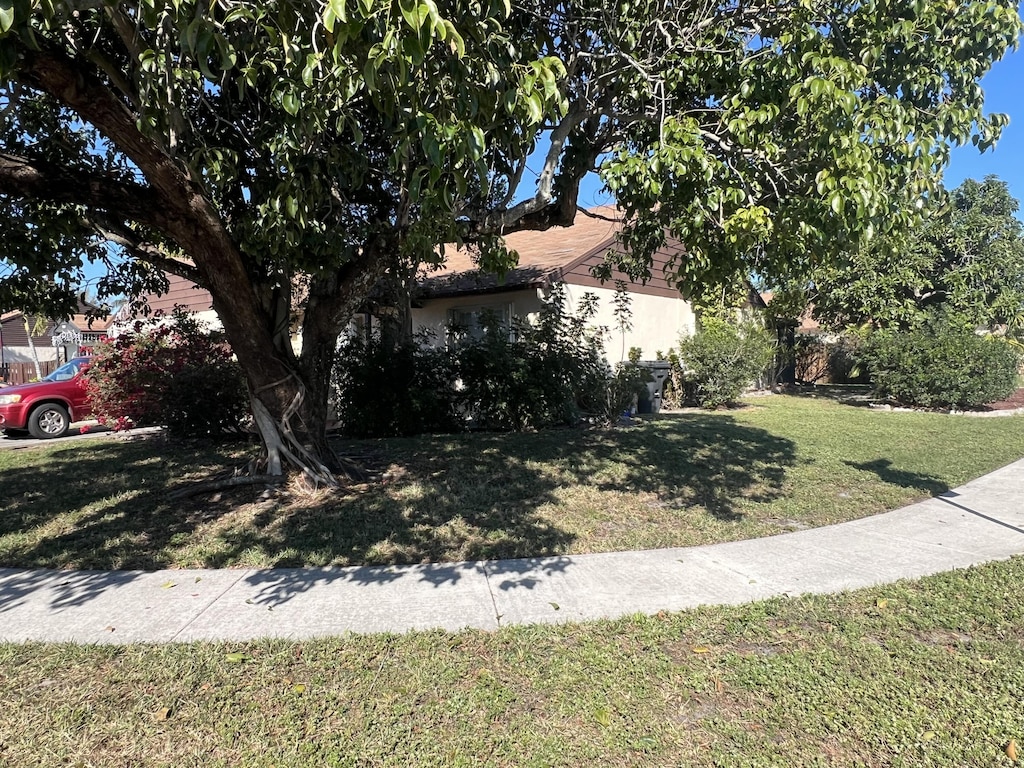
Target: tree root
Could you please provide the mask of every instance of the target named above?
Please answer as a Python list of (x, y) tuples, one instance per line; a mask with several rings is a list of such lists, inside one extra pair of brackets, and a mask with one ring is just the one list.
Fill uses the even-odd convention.
[(245, 486), (262, 484), (277, 485), (283, 483), (287, 478), (283, 475), (276, 475), (261, 474), (257, 475), (236, 475), (228, 478), (211, 480), (188, 485), (174, 490), (168, 493), (168, 498), (174, 500), (182, 499), (201, 494)]
[(300, 471), (313, 491), (320, 487), (339, 488), (340, 484), (333, 472), (303, 447), (295, 437), (288, 423), (290, 418), (297, 411), (303, 395), (301, 388), (284, 415), (280, 423), (274, 420), (267, 408), (256, 396), (251, 398), (254, 419), (267, 451), (267, 469), (270, 475), (283, 475), (283, 461)]

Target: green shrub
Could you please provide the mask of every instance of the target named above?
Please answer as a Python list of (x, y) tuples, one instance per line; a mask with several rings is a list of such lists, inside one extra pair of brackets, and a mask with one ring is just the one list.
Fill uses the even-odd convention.
[(698, 334), (682, 339), (679, 349), (679, 359), (686, 381), (693, 383), (697, 403), (704, 408), (717, 408), (733, 401), (762, 375), (773, 358), (775, 344), (769, 333), (759, 326), (750, 322), (735, 323), (716, 317), (708, 317), (702, 321), (702, 328)]
[(909, 332), (877, 331), (871, 336), (861, 352), (861, 357), (867, 367), (876, 395), (909, 405), (930, 408), (970, 408), (1005, 398), (1016, 389), (1020, 353), (1010, 343), (998, 337), (977, 335), (974, 330), (948, 318), (934, 318)]
[(334, 406), (337, 412), (339, 428), (344, 435), (361, 438), (456, 432), (462, 428), (455, 383), (454, 366), (446, 350), (430, 346), (430, 339), (424, 336), (396, 344), (383, 342), (378, 333), (369, 339), (356, 335), (345, 337), (339, 348), (332, 385)]
[(98, 420), (116, 430), (128, 429), (135, 426), (162, 425), (176, 436), (207, 436), (237, 431), (248, 413), (248, 398), (241, 369), (231, 358), (231, 352), (218, 334), (212, 333), (198, 320), (176, 308), (170, 319), (159, 316), (147, 321), (137, 321), (131, 330), (100, 342), (94, 347), (92, 363), (86, 378), (92, 409)]
[(516, 319), (510, 328), (496, 317), (484, 318), (481, 324), (482, 333), (477, 337), (460, 334), (459, 329), (452, 329), (453, 349), (464, 408), (476, 427), (495, 430), (522, 430), (577, 423), (589, 415), (609, 416), (607, 393), (609, 371), (603, 357), (600, 331), (587, 326), (596, 309), (591, 301), (584, 301), (576, 314), (568, 312), (562, 287), (557, 283), (534, 325)]
[(572, 425), (591, 418), (606, 420), (618, 417), (611, 403), (608, 367), (603, 358), (600, 331), (586, 325), (595, 312), (592, 302), (584, 302), (576, 315), (567, 312), (561, 287), (557, 286), (534, 324), (513, 320), (511, 327), (497, 316), (481, 317), (478, 329), (449, 327), (446, 348), (431, 347), (431, 339), (422, 337), (405, 344), (383, 344), (377, 335), (369, 340), (358, 337), (347, 338), (340, 347), (335, 369), (333, 395), (342, 433), (362, 437), (460, 431), (471, 427), (499, 431), (518, 431), (558, 425)]

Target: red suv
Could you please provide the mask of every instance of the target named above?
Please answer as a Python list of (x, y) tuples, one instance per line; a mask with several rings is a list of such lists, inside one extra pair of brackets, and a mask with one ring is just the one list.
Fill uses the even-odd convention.
[(66, 434), (72, 422), (81, 420), (90, 414), (90, 406), (87, 397), (83, 375), (89, 366), (90, 357), (77, 357), (58, 368), (41, 381), (0, 389), (0, 429), (9, 434), (17, 434), (27, 430), (34, 437), (42, 439), (60, 437)]

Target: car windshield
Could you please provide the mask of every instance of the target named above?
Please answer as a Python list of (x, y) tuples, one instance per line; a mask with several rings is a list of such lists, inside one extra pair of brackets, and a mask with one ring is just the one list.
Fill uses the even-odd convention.
[(61, 366), (45, 377), (43, 380), (53, 382), (68, 381), (74, 378), (82, 368), (86, 361), (80, 358), (76, 358)]

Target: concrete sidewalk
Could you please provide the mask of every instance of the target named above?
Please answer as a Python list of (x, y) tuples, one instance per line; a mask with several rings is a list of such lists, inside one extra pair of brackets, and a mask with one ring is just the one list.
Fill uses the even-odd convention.
[(735, 604), (774, 596), (842, 591), (954, 569), (1024, 553), (1024, 463), (1023, 459), (946, 494), (895, 511), (839, 525), (754, 540), (690, 548), (500, 561), (397, 567), (237, 570), (169, 570), (154, 572), (94, 572), (0, 569), (0, 641), (70, 641), (86, 643), (176, 642), (199, 640), (241, 640), (264, 637), (305, 638), (343, 633), (474, 627), (492, 630), (510, 624), (575, 621), (689, 608), (704, 604)]

